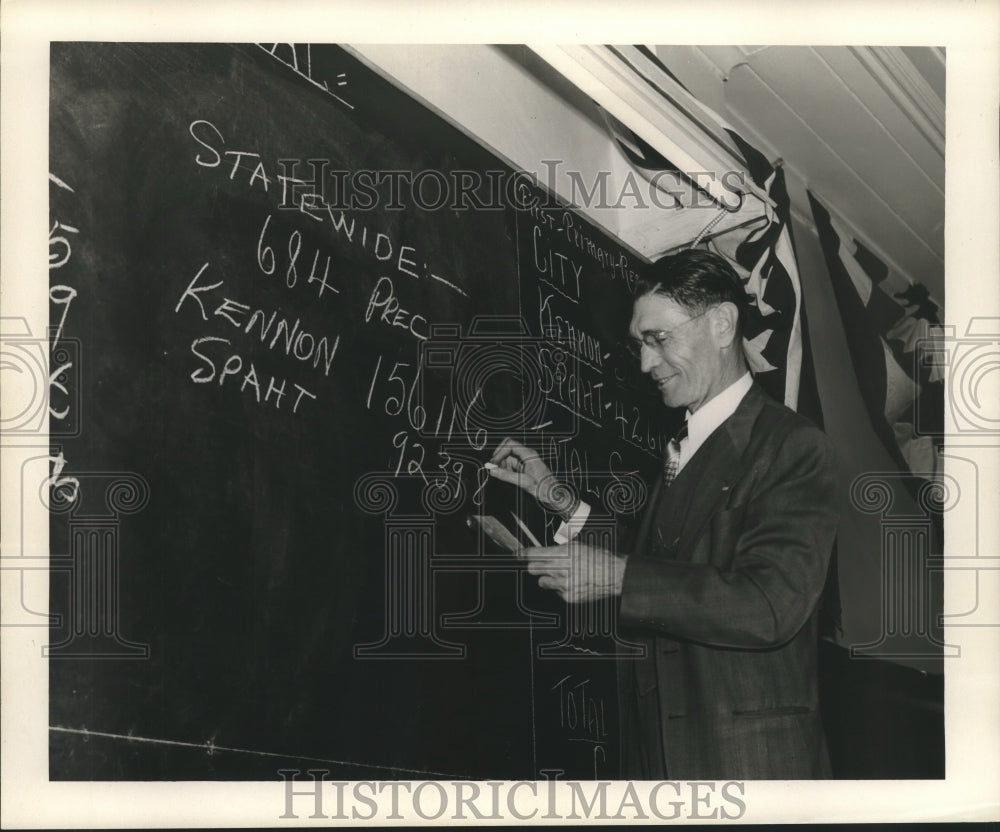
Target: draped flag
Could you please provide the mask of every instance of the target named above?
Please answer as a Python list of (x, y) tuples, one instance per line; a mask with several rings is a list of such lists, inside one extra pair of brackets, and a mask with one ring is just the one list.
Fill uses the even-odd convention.
[[(811, 192), (809, 198), (861, 394), (875, 433), (901, 470), (930, 480), (940, 474), (941, 435), (943, 430), (944, 390), (942, 371), (938, 362), (927, 360), (941, 334), (941, 310), (922, 283), (910, 283), (894, 272), (840, 224)], [(915, 431), (914, 424), (920, 424), (921, 436)]]
[[(799, 275), (790, 233), (789, 202), (782, 169), (772, 166), (760, 152), (727, 126), (727, 131), (742, 153), (753, 182), (775, 205), (765, 204), (765, 215), (762, 221), (748, 233), (743, 229), (721, 235), (709, 241), (708, 247), (729, 259), (742, 279), (751, 304), (744, 326), (744, 351), (756, 381), (774, 397), (794, 409), (801, 409), (799, 400), (803, 369), (803, 313)], [(818, 397), (811, 397), (816, 412), (806, 414), (819, 421)]]
[[(782, 170), (771, 166), (764, 156), (722, 121), (718, 119), (743, 156), (750, 178), (747, 189), (765, 198), (765, 215), (749, 229), (741, 227), (713, 237), (703, 244), (699, 238), (692, 245), (702, 245), (726, 258), (740, 276), (749, 299), (749, 310), (744, 325), (744, 352), (755, 379), (770, 395), (794, 409), (798, 409), (803, 369), (803, 314), (799, 276), (789, 229), (789, 203)], [(623, 154), (639, 173), (652, 181), (661, 170), (678, 170), (645, 141), (615, 118), (605, 115), (609, 128)], [(809, 378), (809, 416), (821, 423), (814, 381)]]

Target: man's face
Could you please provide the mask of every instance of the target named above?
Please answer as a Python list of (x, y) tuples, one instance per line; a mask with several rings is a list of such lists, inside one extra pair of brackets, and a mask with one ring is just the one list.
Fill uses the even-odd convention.
[(693, 412), (719, 392), (720, 380), (722, 376), (720, 350), (712, 335), (712, 309), (700, 315), (691, 312), (667, 297), (657, 294), (648, 294), (635, 299), (629, 335), (638, 341), (651, 334), (657, 336), (658, 346), (643, 345), (640, 352), (641, 370), (651, 376), (657, 385), (664, 403), (670, 407), (686, 407)]

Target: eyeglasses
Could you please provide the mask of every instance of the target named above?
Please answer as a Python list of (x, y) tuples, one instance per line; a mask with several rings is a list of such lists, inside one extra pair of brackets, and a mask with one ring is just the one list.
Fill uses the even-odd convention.
[(686, 320), (670, 330), (650, 330), (642, 332), (640, 339), (629, 338), (624, 341), (625, 347), (633, 357), (640, 359), (642, 346), (646, 346), (662, 354), (663, 350), (671, 343), (675, 333), (690, 323), (703, 317), (714, 307), (709, 307), (702, 312)]

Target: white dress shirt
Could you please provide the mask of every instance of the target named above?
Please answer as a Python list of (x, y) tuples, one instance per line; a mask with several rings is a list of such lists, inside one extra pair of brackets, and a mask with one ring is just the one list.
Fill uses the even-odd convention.
[[(680, 453), (678, 473), (713, 432), (734, 413), (752, 385), (752, 375), (748, 372), (692, 414), (689, 410), (686, 415), (688, 434), (680, 443)], [(592, 508), (586, 503), (582, 501), (571, 517), (560, 525), (553, 537), (555, 543), (564, 544), (573, 539), (584, 526)]]

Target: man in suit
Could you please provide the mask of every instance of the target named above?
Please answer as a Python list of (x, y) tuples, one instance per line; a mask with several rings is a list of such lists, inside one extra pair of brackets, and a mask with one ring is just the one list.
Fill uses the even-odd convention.
[(741, 325), (746, 297), (737, 275), (724, 259), (708, 252), (691, 250), (658, 261), (652, 278), (637, 285), (629, 333), (644, 371), (651, 377), (667, 407), (686, 407), (686, 422), (669, 446), (663, 477), (654, 485), (631, 552), (610, 552), (586, 540), (586, 504), (570, 503), (535, 450), (506, 439), (493, 454), (493, 477), (518, 485), (567, 519), (556, 538), (560, 545), (523, 550), (530, 572), (570, 604), (620, 596), (620, 621), (646, 649), (643, 659), (622, 661), (619, 668), (623, 776), (632, 779), (815, 779), (829, 776), (829, 765), (818, 707), (817, 672), (817, 614), (837, 522), (837, 487), (832, 447), (822, 431), (754, 386), (743, 355)]

